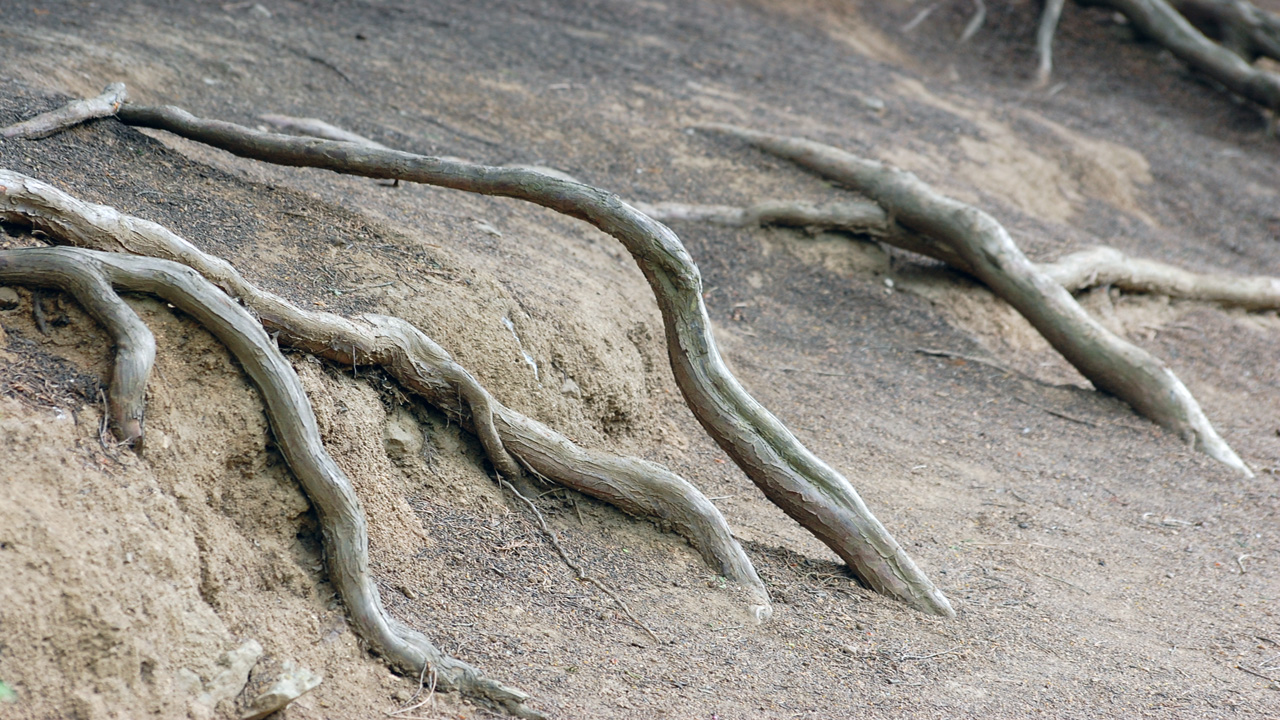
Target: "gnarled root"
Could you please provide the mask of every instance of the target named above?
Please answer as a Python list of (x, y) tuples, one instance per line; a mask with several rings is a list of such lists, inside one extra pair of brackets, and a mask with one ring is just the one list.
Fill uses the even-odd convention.
[(1051, 263), (1042, 263), (1037, 267), (1069, 291), (1074, 292), (1098, 286), (1111, 285), (1125, 291), (1167, 295), (1172, 298), (1203, 301), (1252, 311), (1280, 310), (1280, 278), (1264, 276), (1240, 276), (1223, 273), (1198, 273), (1156, 261), (1128, 256), (1113, 248), (1100, 246), (1069, 254)]
[(543, 716), (525, 704), (529, 698), (525, 693), (491, 680), (472, 667), (440, 652), (425, 636), (391, 617), (385, 610), (368, 567), (368, 540), (364, 515), (349, 480), (324, 449), (313, 412), (297, 375), (259, 323), (242, 307), (190, 267), (170, 261), (73, 248), (28, 248), (0, 252), (0, 277), (15, 283), (54, 284), (90, 301), (86, 307), (98, 317), (100, 307), (110, 307), (116, 315), (131, 314), (133, 323), (142, 323), (112, 291), (112, 287), (157, 295), (200, 322), (231, 351), (262, 393), (276, 443), (319, 515), (331, 580), (346, 605), (360, 636), (393, 665), (416, 675), (430, 666), (441, 685), (495, 705), (518, 717), (538, 718)]
[(654, 518), (685, 537), (715, 571), (749, 591), (752, 614), (760, 621), (772, 614), (766, 588), (718, 509), (693, 485), (660, 465), (581, 448), (560, 434), (498, 402), (441, 347), (411, 324), (391, 316), (367, 314), (353, 320), (329, 313), (307, 311), (246, 281), (229, 262), (204, 252), (163, 226), (80, 200), (34, 178), (0, 169), (0, 218), (37, 227), (56, 240), (81, 247), (166, 259), (187, 265), (243, 303), (282, 344), (307, 351), (345, 365), (379, 365), (411, 392), (437, 407), (478, 436), (496, 470), (510, 478), (519, 474), (521, 465), (546, 478), (612, 504), (633, 515)]
[(698, 421), (771, 500), (832, 548), (869, 587), (930, 613), (953, 616), (951, 605), (867, 508), (849, 482), (802, 446), (787, 428), (750, 396), (727, 368), (717, 350), (702, 299), (700, 274), (676, 235), (608, 192), (556, 176), (522, 168), (497, 168), (373, 148), (361, 143), (296, 138), (259, 132), (230, 123), (201, 119), (175, 107), (126, 106), (116, 115), (127, 124), (164, 130), (246, 157), (287, 165), (317, 167), (352, 175), (417, 182), (484, 194), (522, 199), (584, 220), (619, 239), (632, 255), (651, 285), (663, 315), (674, 376)]
[(983, 211), (938, 193), (910, 173), (816, 142), (725, 125), (707, 125), (703, 129), (727, 134), (858, 190), (882, 205), (893, 221), (911, 233), (891, 233), (885, 240), (907, 237), (909, 249), (938, 257), (979, 279), (1023, 315), (1075, 367), (1099, 389), (1119, 397), (1143, 415), (1194, 443), (1198, 449), (1247, 476), (1253, 473), (1217, 433), (1188, 389), (1162, 361), (1115, 335), (1091, 318), (1057, 280), (1027, 259), (999, 222)]

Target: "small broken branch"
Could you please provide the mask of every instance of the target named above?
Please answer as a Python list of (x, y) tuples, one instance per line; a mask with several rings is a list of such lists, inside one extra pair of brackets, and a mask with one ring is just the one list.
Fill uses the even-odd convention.
[(1057, 281), (1026, 258), (1000, 223), (979, 209), (940, 194), (911, 173), (816, 142), (715, 123), (702, 129), (735, 137), (773, 155), (787, 159), (818, 174), (856, 189), (880, 203), (897, 222), (934, 243), (943, 244), (963, 262), (956, 267), (975, 276), (1022, 314), (1067, 360), (1099, 389), (1119, 397), (1148, 418), (1173, 431), (1210, 456), (1249, 477), (1252, 472), (1210, 424), (1193, 396), (1167, 365), (1145, 351), (1116, 336), (1090, 317)]
[(74, 101), (60, 108), (37, 116), (25, 121), (0, 129), (0, 138), (9, 139), (37, 139), (46, 137), (89, 120), (114, 115), (127, 98), (127, 89), (123, 83), (112, 83), (107, 86), (101, 95), (93, 98)]
[(499, 477), (499, 484), (512, 493), (532, 511), (543, 534), (549, 541), (563, 562), (574, 574), (578, 581), (591, 584), (611, 599), (635, 625), (644, 631), (655, 643), (662, 643), (653, 630), (636, 616), (630, 608), (614, 591), (597, 579), (586, 574), (579, 564), (572, 560), (564, 549), (555, 533), (546, 522), (541, 512), (533, 502), (518, 491), (511, 483)]

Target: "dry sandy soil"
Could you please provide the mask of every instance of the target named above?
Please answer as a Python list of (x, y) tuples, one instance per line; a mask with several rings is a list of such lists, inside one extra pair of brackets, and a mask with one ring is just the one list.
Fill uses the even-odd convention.
[[(1082, 300), (1108, 324), (1171, 363), (1257, 476), (1243, 481), (1088, 386), (1013, 312), (962, 276), (852, 237), (675, 225), (702, 269), (718, 340), (742, 381), (824, 459), (843, 471), (958, 607), (955, 621), (927, 617), (862, 589), (828, 550), (765, 501), (683, 408), (666, 362), (659, 314), (641, 275), (617, 243), (582, 223), (513, 201), (267, 166), (106, 120), (41, 141), (0, 143), (0, 164), (165, 225), (232, 262), (254, 282), (312, 307), (400, 314), (442, 343), (500, 399), (587, 445), (661, 461), (715, 497), (771, 588), (775, 618), (755, 626), (738, 591), (713, 575), (681, 539), (574, 493), (549, 493), (537, 501), (573, 554), (626, 598), (663, 641), (655, 644), (591, 588), (574, 582), (523, 508), (497, 490), (475, 441), (380, 375), (291, 356), (309, 390), (329, 446), (356, 484), (371, 523), (373, 563), (389, 608), (453, 654), (530, 693), (556, 718), (1280, 717), (1280, 321), (1274, 316), (1098, 290)], [(803, 0), (364, 2), (5, 2), (0, 5), (0, 126), (124, 80), (136, 99), (254, 125), (262, 112), (318, 117), (397, 148), (485, 161), (550, 165), (635, 200), (722, 203), (840, 196), (841, 190), (733, 142), (686, 132), (691, 123), (720, 120), (822, 140), (897, 164), (998, 216), (1035, 260), (1099, 243), (1193, 267), (1280, 275), (1280, 148), (1257, 111), (1225, 95), (1104, 13), (1069, 5), (1057, 43), (1057, 86), (1029, 90), (1037, 2), (993, 2), (985, 29), (964, 47), (955, 43), (972, 5), (948, 0), (909, 33), (901, 30), (927, 3)], [(99, 386), (109, 377), (110, 343), (70, 299), (20, 289), (18, 306), (0, 311), (0, 680), (14, 691), (0, 719), (209, 717), (199, 700), (226, 653), (252, 638), (265, 648), (249, 690), (290, 660), (325, 677), (280, 718), (381, 718), (418, 688), (361, 647), (325, 579), (314, 513), (273, 446), (257, 393), (225, 351), (190, 319), (149, 298), (130, 299), (155, 331), (161, 351), (149, 389), (147, 453), (107, 453), (99, 443)], [(490, 714), (447, 693), (413, 714), (436, 719)], [(983, 357), (1004, 368), (922, 355), (923, 347)], [(0, 246), (30, 244), (19, 228), (6, 227)], [(216, 706), (216, 717), (237, 717), (234, 697)]]

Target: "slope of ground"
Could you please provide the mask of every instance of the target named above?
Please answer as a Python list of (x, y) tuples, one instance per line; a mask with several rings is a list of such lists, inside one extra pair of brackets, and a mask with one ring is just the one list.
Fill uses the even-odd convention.
[[(684, 410), (666, 361), (660, 317), (642, 276), (615, 241), (572, 219), (516, 202), (263, 165), (105, 120), (38, 142), (0, 142), (0, 166), (37, 176), (80, 196), (159, 222), (234, 263), (254, 283), (316, 308), (400, 314), (434, 337), (501, 400), (586, 444), (664, 462), (716, 498), (774, 594), (775, 619), (754, 626), (742, 601), (680, 539), (571, 492), (538, 499), (569, 551), (617, 589), (664, 641), (657, 645), (589, 587), (575, 584), (522, 507), (498, 493), (475, 441), (428, 407), (406, 402), (387, 379), (294, 355), (331, 450), (354, 480), (369, 517), (374, 567), (390, 609), (452, 653), (533, 694), (555, 717), (1276, 717), (1280, 700), (1280, 562), (1280, 320), (1264, 315), (1095, 291), (1085, 305), (1173, 366), (1258, 477), (1241, 481), (1107, 397), (1098, 395), (1017, 316), (964, 278), (861, 241), (829, 234), (675, 226), (701, 268), (720, 344), (741, 380), (818, 454), (843, 472), (957, 605), (954, 622), (927, 617), (859, 588), (830, 552), (765, 501)], [(745, 147), (686, 131), (694, 122), (728, 122), (811, 137), (896, 163), (996, 215), (1035, 260), (1100, 242), (1191, 267), (1280, 275), (1280, 145), (1264, 136), (1264, 119), (1130, 37), (1108, 14), (1070, 8), (1056, 46), (1063, 85), (1029, 91), (1036, 2), (994, 3), (986, 29), (963, 48), (954, 45), (971, 5), (946, 2), (908, 34), (901, 30), (925, 3), (714, 1), (477, 2), (41, 3), (13, 0), (0, 5), (0, 126), (124, 80), (137, 101), (178, 104), (198, 114), (255, 125), (261, 112), (319, 117), (393, 147), (501, 163), (547, 164), (633, 200), (720, 203), (838, 196), (839, 190)], [(111, 367), (107, 339), (69, 299), (24, 290), (0, 315), (0, 679), (16, 693), (0, 718), (229, 717), (235, 702), (204, 700), (227, 652), (255, 639), (265, 648), (254, 682), (292, 661), (324, 675), (324, 682), (281, 714), (293, 719), (383, 716), (410, 698), (419, 681), (393, 675), (355, 639), (324, 575), (314, 514), (272, 444), (258, 396), (226, 352), (190, 319), (148, 298), (135, 301), (161, 346), (149, 393), (147, 454), (114, 453), (99, 444), (99, 389)], [(444, 695), (414, 715), (470, 718), (488, 712)], [(1010, 370), (920, 354), (922, 347), (989, 357)], [(0, 247), (31, 243), (19, 228), (4, 228)]]

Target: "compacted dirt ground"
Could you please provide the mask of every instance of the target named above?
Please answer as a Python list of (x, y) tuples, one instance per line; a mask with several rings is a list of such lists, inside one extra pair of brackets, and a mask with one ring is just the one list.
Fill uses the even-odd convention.
[[(255, 283), (315, 308), (400, 314), (442, 343), (500, 399), (587, 445), (661, 461), (715, 497), (771, 589), (775, 616), (756, 626), (739, 591), (713, 575), (681, 539), (574, 493), (548, 492), (537, 501), (570, 553), (619, 592), (662, 640), (656, 644), (589, 586), (574, 582), (523, 507), (498, 491), (474, 439), (379, 376), (293, 354), (332, 451), (356, 483), (371, 524), (373, 564), (389, 609), (455, 655), (532, 694), (556, 718), (1280, 717), (1280, 323), (1274, 313), (1253, 314), (1098, 289), (1081, 299), (1092, 313), (1171, 364), (1258, 476), (1240, 480), (1108, 397), (1097, 394), (1013, 312), (966, 278), (860, 238), (785, 230), (674, 226), (701, 267), (721, 349), (744, 383), (822, 457), (843, 472), (957, 606), (956, 620), (929, 618), (861, 588), (829, 551), (768, 503), (705, 435), (682, 404), (667, 365), (660, 318), (643, 278), (617, 243), (582, 223), (518, 202), (263, 165), (105, 120), (45, 140), (0, 142), (0, 165), (163, 224), (233, 263)], [(899, 165), (996, 215), (1035, 260), (1100, 243), (1190, 267), (1280, 276), (1280, 148), (1258, 111), (1227, 96), (1105, 13), (1068, 6), (1056, 46), (1057, 76), (1047, 89), (1030, 89), (1037, 2), (992, 2), (984, 30), (958, 47), (971, 3), (946, 0), (908, 32), (903, 29), (928, 3), (750, 0), (523, 2), (7, 2), (0, 4), (0, 126), (123, 80), (135, 99), (256, 126), (263, 112), (317, 117), (397, 148), (487, 162), (549, 165), (633, 200), (721, 203), (840, 197), (843, 191), (736, 143), (687, 130), (713, 120), (815, 138)], [(325, 577), (314, 514), (274, 447), (257, 393), (225, 351), (190, 319), (149, 298), (130, 299), (158, 336), (145, 455), (108, 449), (98, 438), (111, 346), (69, 298), (21, 289), (0, 308), (0, 681), (13, 691), (0, 718), (236, 717), (238, 699), (213, 697), (227, 652), (255, 639), (264, 649), (247, 694), (291, 661), (325, 678), (281, 718), (378, 718), (407, 704), (419, 680), (394, 675), (354, 637)], [(485, 717), (490, 711), (438, 693), (415, 717)], [(0, 247), (34, 243), (20, 228), (4, 227)], [(922, 348), (984, 358), (989, 364), (925, 355)]]

